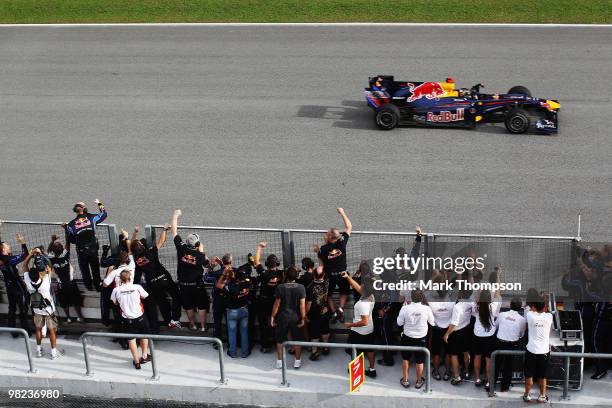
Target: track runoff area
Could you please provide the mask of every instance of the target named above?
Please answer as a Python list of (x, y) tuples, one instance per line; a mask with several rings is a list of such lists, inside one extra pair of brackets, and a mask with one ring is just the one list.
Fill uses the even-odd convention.
[[(576, 323), (575, 318), (570, 318), (568, 322), (574, 324)], [(549, 308), (554, 309), (554, 307), (549, 301), (548, 306)], [(457, 28), (462, 28), (462, 25), (457, 25), (456, 24)], [(560, 345), (563, 346), (563, 342), (560, 338)], [(581, 27), (575, 27), (573, 28), (579, 29), (583, 28)], [(365, 367), (367, 367), (367, 359), (365, 363)], [(556, 324), (553, 320), (552, 324)], [(578, 343), (580, 343), (580, 339), (578, 339)], [(362, 390), (365, 390), (367, 388), (362, 388)], [(584, 340), (582, 340), (583, 342), (583, 347), (584, 345)], [(414, 386), (414, 379), (413, 381), (413, 388)], [(572, 339), (572, 341), (576, 340), (577, 339)], [(559, 330), (562, 327), (558, 327)], [(585, 391), (582, 392), (586, 392), (586, 389)], [(475, 318), (477, 318), (476, 315)], [(580, 347), (580, 345), (577, 346)], [(391, 384), (391, 382), (388, 383)], [(399, 387), (399, 386), (400, 385), (396, 386)], [(499, 27), (502, 28), (504, 27)], [(564, 323), (559, 323), (562, 324)], [(581, 367), (580, 370), (582, 369)], [(381, 369), (380, 371), (382, 371)], [(580, 381), (582, 381), (581, 379)], [(397, 382), (396, 380), (395, 382)]]

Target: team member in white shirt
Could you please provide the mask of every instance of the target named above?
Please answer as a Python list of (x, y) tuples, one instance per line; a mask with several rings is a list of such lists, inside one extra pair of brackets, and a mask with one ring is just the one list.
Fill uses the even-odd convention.
[(533, 383), (534, 377), (539, 380), (540, 395), (537, 401), (540, 403), (548, 402), (547, 389), (547, 380), (550, 358), (550, 332), (553, 320), (552, 315), (546, 312), (546, 303), (542, 297), (539, 301), (530, 303), (530, 311), (526, 314), (528, 337), (527, 349), (525, 355), (524, 371), (525, 379), (525, 392), (522, 399), (526, 402), (531, 402), (532, 399), (530, 393)]
[[(128, 252), (120, 252), (120, 265), (116, 268), (111, 267), (107, 273), (102, 283), (104, 287), (110, 287), (108, 286), (117, 287), (122, 284), (120, 276), (123, 270), (127, 270), (134, 271), (136, 265), (133, 256), (130, 251), (128, 246)], [(132, 275), (130, 283), (134, 283), (134, 278)], [(128, 245), (131, 243), (128, 239)]]
[(466, 371), (464, 377), (470, 377), (467, 371), (470, 361), (470, 347), (472, 334), (469, 327), (472, 314), (473, 304), (470, 300), (472, 294), (472, 290), (461, 290), (459, 294), (457, 302), (453, 308), (450, 324), (443, 338), (444, 342), (448, 345), (447, 351), (451, 357), (451, 363), (453, 374), (451, 380), (451, 384), (456, 385), (460, 384), (462, 380), (459, 364), (459, 356), (463, 353), (464, 366)]
[[(450, 378), (450, 355), (445, 351), (446, 347), (443, 338), (449, 326), (455, 302), (452, 302), (447, 291), (434, 291), (428, 298), (433, 300), (428, 302), (434, 316), (434, 326), (431, 333), (431, 352), (433, 356), (433, 364), (434, 366), (432, 374), (437, 381), (443, 379), (447, 382)], [(441, 356), (445, 353), (445, 372), (443, 378), (440, 374), (439, 369), (441, 362)]]
[[(500, 313), (497, 319), (497, 350), (519, 350), (519, 340), (525, 335), (527, 324), (526, 320), (519, 312), (522, 307), (522, 301), (518, 298), (512, 298), (510, 305), (510, 310), (505, 312)], [(495, 378), (499, 377), (498, 372), (502, 371), (501, 391), (505, 392), (509, 390), (511, 384), (512, 374), (512, 366), (513, 356), (498, 355), (496, 363), (496, 373)]]
[[(58, 359), (59, 355), (57, 348), (57, 335), (58, 319), (56, 315), (56, 310), (51, 291), (51, 283), (52, 269), (50, 265), (44, 266), (44, 270), (40, 270), (43, 264), (39, 264), (39, 268), (30, 265), (31, 258), (42, 258), (42, 251), (38, 248), (34, 248), (28, 255), (24, 261), (23, 266), (24, 273), (23, 280), (27, 289), (31, 296), (31, 303), (35, 328), (35, 334), (37, 346), (37, 357), (43, 357), (43, 351), (42, 346), (43, 328), (45, 327), (50, 339), (51, 347), (51, 360)], [(36, 302), (34, 296), (35, 293), (42, 295), (42, 302)], [(40, 263), (35, 260), (34, 264)]]
[[(420, 290), (415, 290), (411, 292), (411, 298), (412, 302), (403, 306), (397, 318), (397, 324), (403, 328), (401, 339), (401, 346), (423, 347), (427, 348), (427, 336), (429, 325), (434, 325), (434, 316), (429, 306), (423, 304), (425, 301), (423, 292)], [(415, 352), (416, 374), (417, 381), (414, 388), (419, 389), (424, 385), (423, 368), (424, 356), (422, 352)], [(409, 374), (409, 363), (413, 352), (409, 351), (402, 351), (403, 367), (403, 376), (400, 380), (401, 385), (406, 388), (410, 387)]]
[[(132, 277), (132, 272), (128, 269), (124, 269), (120, 274), (121, 285), (114, 288), (111, 297), (111, 301), (120, 307), (123, 323), (124, 332), (138, 334), (149, 334), (150, 331), (147, 320), (144, 315), (144, 307), (142, 301), (149, 295), (140, 285), (131, 283)], [(136, 339), (129, 339), (128, 343), (133, 359), (133, 364), (136, 369), (140, 369), (142, 364), (150, 361), (150, 355), (148, 355), (148, 341), (146, 338), (140, 339), (140, 344), (142, 351), (142, 357), (139, 359), (137, 350)]]
[(475, 386), (479, 387), (483, 384), (480, 377), (482, 357), (485, 356), (485, 364), (486, 380), (485, 388), (488, 392), (489, 387), (490, 369), (490, 361), (491, 353), (495, 350), (496, 344), (495, 332), (497, 328), (496, 323), (496, 319), (500, 311), (501, 305), (501, 297), (498, 291), (495, 294), (495, 301), (491, 302), (491, 292), (488, 290), (479, 291), (478, 298), (478, 303), (474, 306), (473, 313), (475, 317), (475, 322), (473, 332), (474, 335), (472, 344), (474, 352), (474, 362)]

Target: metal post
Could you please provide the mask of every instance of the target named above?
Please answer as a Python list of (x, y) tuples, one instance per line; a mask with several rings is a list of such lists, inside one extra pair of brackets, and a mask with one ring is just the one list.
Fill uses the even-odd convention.
[(352, 359), (354, 360), (357, 356), (357, 349), (353, 344), (352, 349)]
[(159, 380), (159, 377), (157, 373), (157, 366), (155, 356), (154, 342), (152, 339), (148, 339), (148, 344), (150, 351), (151, 356), (152, 374), (151, 381), (155, 381)]
[(427, 351), (424, 351), (425, 357), (425, 388), (424, 392), (427, 393), (431, 393), (431, 367), (430, 354), (429, 350), (425, 350)]
[(579, 212), (578, 217), (577, 235), (577, 240), (580, 241), (581, 239), (581, 215)]
[(118, 252), (118, 247), (119, 245), (117, 229), (115, 224), (109, 224), (108, 227), (109, 241), (112, 255), (116, 255)]
[(85, 361), (86, 371), (85, 375), (90, 377), (93, 373), (91, 372), (89, 360), (87, 345), (87, 338), (84, 333), (80, 338), (83, 346), (84, 359)]
[(218, 346), (219, 359), (220, 365), (220, 380), (221, 384), (226, 384), (225, 374), (224, 369), (224, 355), (223, 344), (221, 340), (217, 339), (215, 341)]
[(496, 358), (498, 354), (498, 349), (491, 354), (490, 361), (490, 368), (489, 387), (489, 391), (488, 396), (490, 397), (494, 397), (495, 395), (495, 364)]
[(144, 233), (146, 241), (149, 246), (153, 246), (155, 243), (155, 230), (152, 225), (145, 225)]
[(289, 385), (287, 381), (286, 374), (286, 350), (284, 342), (282, 345), (282, 382), (281, 384), (286, 386), (288, 387)]
[(283, 263), (285, 270), (289, 266), (294, 264), (291, 247), (291, 230), (283, 230), (282, 235), (281, 233), (282, 249)]
[(569, 386), (570, 357), (566, 356), (564, 361), (565, 365), (565, 372), (564, 379), (563, 394), (561, 398), (561, 400), (569, 400), (570, 398), (568, 394)]
[(29, 341), (29, 336), (26, 330), (19, 328), (4, 327), (0, 327), (0, 332), (15, 333), (19, 334), (23, 338), (25, 342), (26, 354), (28, 359), (29, 369), (29, 373), (36, 373), (37, 369), (34, 366), (31, 347)]

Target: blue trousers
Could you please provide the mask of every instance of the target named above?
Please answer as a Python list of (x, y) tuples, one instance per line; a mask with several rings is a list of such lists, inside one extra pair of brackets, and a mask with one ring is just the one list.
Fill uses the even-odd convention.
[(248, 309), (247, 306), (236, 309), (227, 309), (227, 319), (229, 343), (229, 354), (232, 358), (237, 356), (237, 338), (238, 330), (240, 330), (241, 350), (242, 357), (246, 357), (249, 353), (248, 324), (248, 318), (249, 316)]

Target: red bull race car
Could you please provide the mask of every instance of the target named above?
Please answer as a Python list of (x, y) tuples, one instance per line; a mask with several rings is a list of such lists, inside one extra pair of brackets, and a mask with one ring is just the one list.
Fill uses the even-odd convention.
[(453, 78), (448, 78), (443, 82), (417, 82), (395, 81), (393, 76), (380, 75), (369, 78), (369, 87), (364, 89), (367, 103), (375, 112), (375, 125), (382, 130), (390, 130), (401, 125), (473, 128), (482, 123), (504, 123), (509, 133), (521, 134), (533, 129), (538, 132), (549, 134), (558, 132), (558, 113), (560, 106), (558, 101), (532, 97), (530, 92), (525, 86), (514, 86), (505, 94), (491, 94), (481, 93), (482, 84), (475, 85), (469, 89), (465, 88), (456, 89)]

